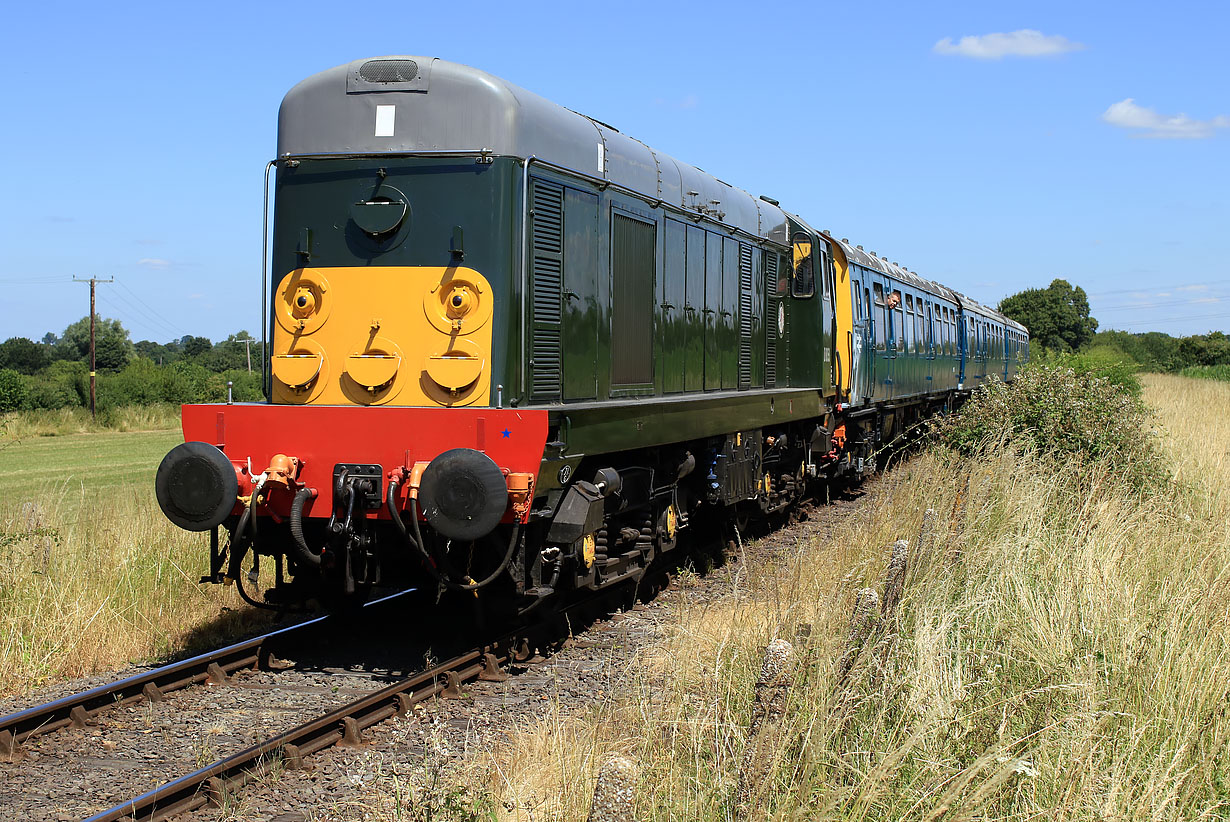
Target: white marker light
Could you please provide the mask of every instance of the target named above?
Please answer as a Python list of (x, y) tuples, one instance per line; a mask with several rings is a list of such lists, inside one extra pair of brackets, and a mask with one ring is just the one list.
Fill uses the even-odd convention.
[(393, 137), (395, 134), (395, 119), (396, 105), (378, 105), (376, 108), (374, 137)]

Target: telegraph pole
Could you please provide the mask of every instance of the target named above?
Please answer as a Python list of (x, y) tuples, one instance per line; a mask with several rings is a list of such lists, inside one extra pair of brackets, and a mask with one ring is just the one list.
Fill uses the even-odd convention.
[(96, 283), (114, 283), (114, 277), (104, 280), (92, 277), (87, 280), (74, 277), (74, 282), (88, 282), (90, 287), (90, 407), (92, 418), (96, 420), (96, 367), (95, 324), (96, 313), (95, 309)]
[(248, 373), (252, 373), (251, 362), (251, 345), (257, 340), (249, 339), (244, 339), (235, 341), (244, 343), (246, 347), (247, 361), (247, 369)]

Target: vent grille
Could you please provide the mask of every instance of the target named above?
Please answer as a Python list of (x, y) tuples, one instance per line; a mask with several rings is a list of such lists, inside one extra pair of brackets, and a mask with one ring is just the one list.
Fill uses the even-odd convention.
[(531, 395), (534, 399), (560, 399), (562, 390), (561, 328), (563, 217), (563, 186), (534, 179), (532, 183), (530, 220), (531, 238), (531, 359), (530, 363)]
[(738, 261), (739, 265), (739, 318), (738, 389), (747, 389), (751, 387), (752, 329), (753, 327), (753, 292), (752, 249), (748, 245), (740, 244)]
[(765, 361), (765, 388), (776, 388), (777, 364), (776, 359), (778, 332), (778, 306), (779, 300), (777, 296), (778, 256), (774, 253), (766, 253), (764, 263), (766, 295), (766, 303), (765, 336), (766, 340)]
[(412, 60), (374, 60), (364, 63), (359, 70), (359, 77), (366, 82), (383, 84), (413, 81), (418, 75), (418, 67), (416, 62)]

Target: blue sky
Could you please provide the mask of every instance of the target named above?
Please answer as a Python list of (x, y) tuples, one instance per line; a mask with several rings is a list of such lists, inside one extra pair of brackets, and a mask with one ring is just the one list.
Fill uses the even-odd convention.
[(120, 319), (137, 339), (203, 335), (217, 339), (241, 328), (259, 332), (262, 166), (274, 153), (277, 106), (286, 91), (305, 76), (354, 59), (389, 54), (431, 55), (473, 65), (590, 115), (755, 194), (768, 194), (814, 223), (988, 303), (1060, 276), (1086, 288), (1102, 328), (1193, 333), (1230, 328), (1230, 53), (1230, 5), (1219, 3), (1056, 2), (848, 3), (365, 4), (304, 2), (293, 3), (131, 4), (22, 3), (9, 9), (0, 38), (0, 67), (5, 75), (0, 212), (0, 339), (56, 332), (88, 312), (88, 290), (71, 277), (116, 277), (116, 284), (99, 286), (100, 314)]

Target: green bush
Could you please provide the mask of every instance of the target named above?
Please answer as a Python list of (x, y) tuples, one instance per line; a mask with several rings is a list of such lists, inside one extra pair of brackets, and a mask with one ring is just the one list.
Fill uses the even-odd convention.
[(0, 370), (0, 412), (15, 411), (24, 407), (26, 395), (26, 387), (22, 376), (15, 370), (4, 368)]
[(1056, 364), (1053, 358), (1027, 366), (1013, 383), (994, 382), (979, 388), (958, 412), (933, 424), (942, 442), (965, 453), (984, 451), (1007, 442), (1133, 474), (1140, 481), (1158, 477), (1159, 466), (1149, 415), (1133, 389), (1140, 384), (1120, 361), (1076, 356), (1070, 364)]
[(1141, 366), (1130, 356), (1116, 346), (1099, 343), (1078, 353), (1056, 352), (1043, 352), (1034, 362), (1054, 368), (1069, 368), (1079, 375), (1104, 379), (1118, 386), (1136, 399), (1142, 396), (1143, 388), (1138, 376)]

